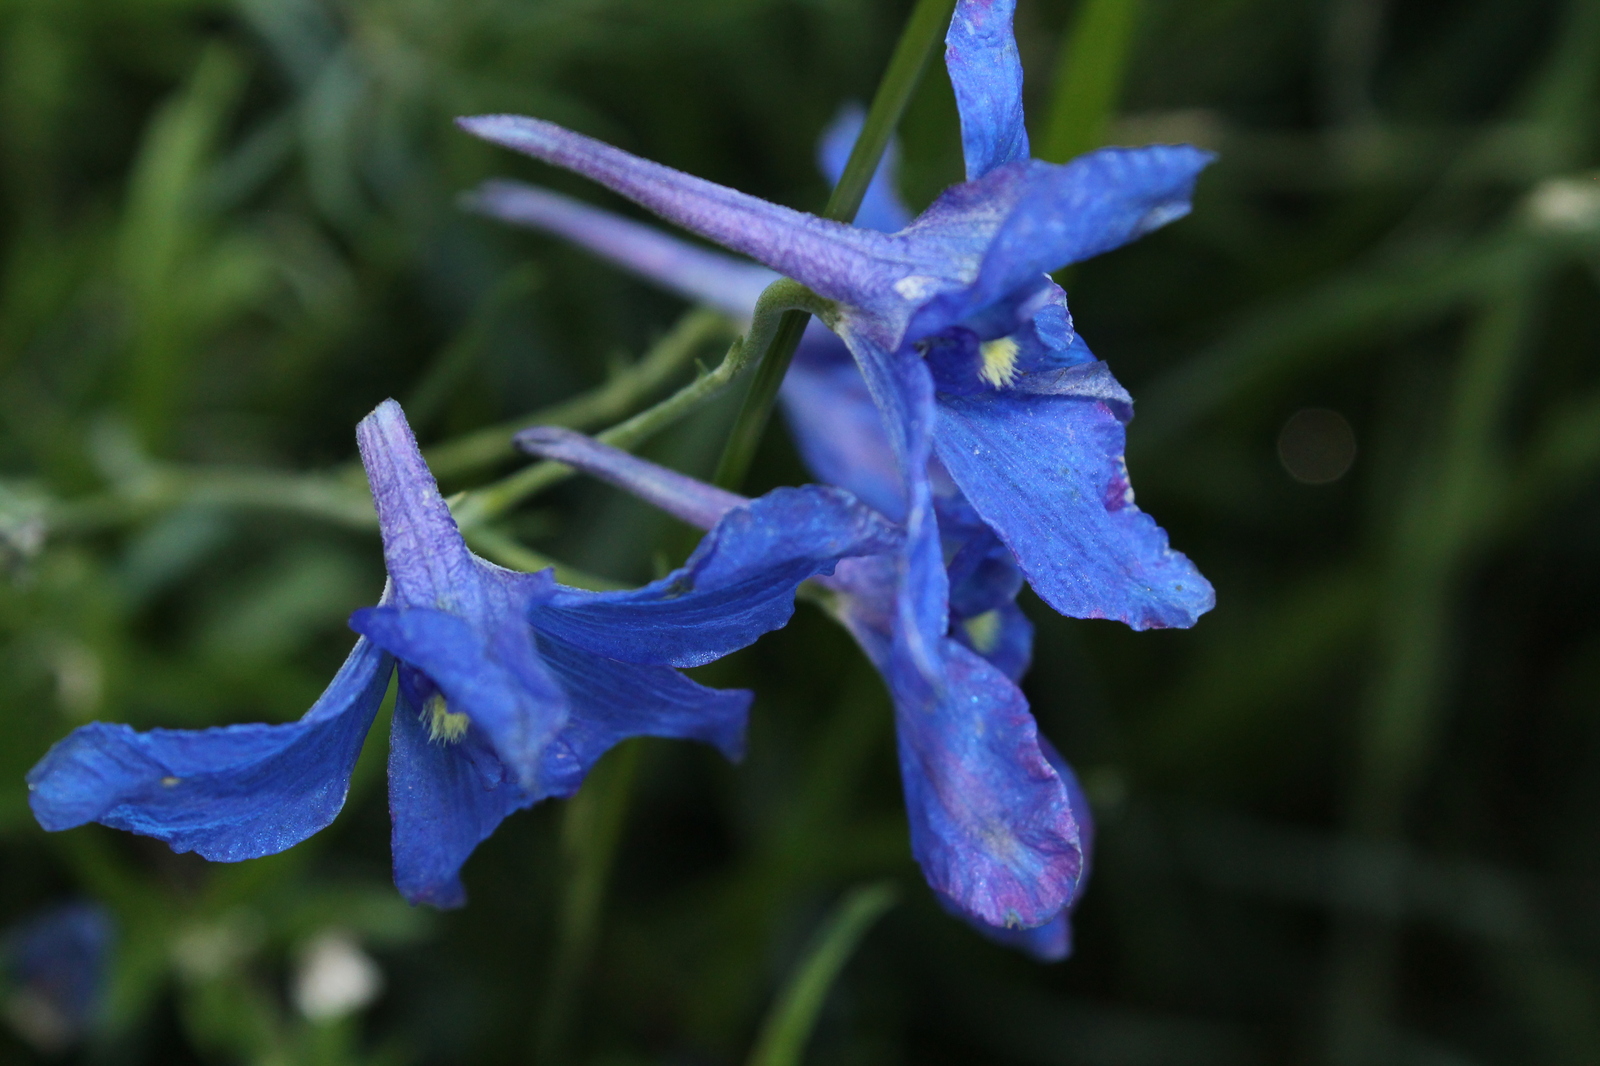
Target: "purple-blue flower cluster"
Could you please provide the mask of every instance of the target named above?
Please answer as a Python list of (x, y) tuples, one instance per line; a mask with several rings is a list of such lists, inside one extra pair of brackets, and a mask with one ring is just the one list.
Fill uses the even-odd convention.
[[(1073, 771), (1038, 730), (1019, 683), (1031, 660), (1033, 629), (1015, 601), (1025, 582), (1062, 614), (1120, 620), (1137, 629), (1190, 625), (1213, 604), (1210, 585), (1134, 502), (1122, 456), (1132, 400), (1076, 333), (1063, 292), (1047, 272), (1116, 247), (1183, 214), (1207, 154), (1185, 146), (1101, 150), (1060, 166), (1029, 158), (1010, 0), (961, 0), (947, 36), (947, 65), (959, 104), (967, 177), (914, 219), (894, 194), (892, 149), (851, 226), (804, 214), (660, 166), (547, 122), (502, 114), (460, 120), (474, 134), (592, 177), (671, 221), (764, 264), (734, 259), (547, 191), (511, 182), (488, 182), (470, 200), (479, 211), (560, 234), (682, 294), (749, 318), (764, 287), (785, 275), (832, 303), (806, 333), (781, 394), (800, 452), (821, 485), (780, 489), (749, 501), (565, 430), (542, 428), (518, 436), (521, 447), (608, 480), (708, 532), (685, 566), (641, 589), (595, 593), (489, 564), (469, 551), (397, 404), (386, 401), (356, 431), (382, 534), (388, 582), (379, 603), (350, 617), (360, 639), (322, 697), (299, 722), (144, 732), (97, 721), (58, 743), (28, 776), (33, 811), (47, 830), (95, 822), (155, 837), (213, 860), (234, 861), (281, 851), (327, 826), (342, 806), (366, 735), (394, 681), (388, 775), (395, 882), (409, 901), (460, 905), (462, 863), (508, 814), (551, 796), (571, 796), (603, 752), (631, 735), (695, 738), (738, 758), (751, 694), (705, 688), (678, 672), (729, 654), (788, 622), (798, 586), (811, 581), (884, 678), (892, 697), (913, 854), (942, 904), (992, 937), (1043, 958), (1062, 958), (1071, 948), (1070, 914), (1086, 883), (1093, 827)], [(849, 111), (823, 137), (821, 167), (836, 182), (863, 118)]]
[[(1132, 400), (1074, 330), (1064, 293), (1046, 272), (1114, 248), (1184, 214), (1207, 153), (1185, 146), (1102, 150), (1059, 167), (1029, 158), (1011, 0), (962, 0), (947, 36), (947, 65), (959, 106), (968, 176), (914, 220), (893, 194), (893, 155), (876, 176), (854, 226), (792, 211), (654, 164), (546, 122), (509, 115), (463, 119), (463, 127), (479, 136), (591, 177), (667, 219), (766, 265), (730, 259), (543, 190), (511, 182), (488, 182), (470, 201), (485, 214), (559, 233), (671, 289), (747, 318), (762, 287), (782, 273), (836, 303), (827, 328), (811, 323), (781, 394), (801, 454), (817, 478), (846, 488), (907, 529), (906, 545), (896, 556), (851, 560), (830, 580), (836, 613), (886, 678), (896, 705), (901, 764), (914, 851), (940, 900), (987, 932), (1047, 958), (1070, 949), (1066, 916), (1082, 889), (1090, 834), (1087, 807), (1071, 771), (1036, 728), (1017, 683), (1029, 663), (1032, 629), (1014, 601), (1025, 577), (1044, 600), (1067, 615), (1118, 619), (1138, 629), (1190, 625), (1214, 603), (1210, 585), (1134, 502), (1122, 455)], [(609, 475), (636, 493), (658, 473), (555, 435), (524, 436), (524, 446)], [(822, 169), (836, 181), (861, 120), (849, 112), (822, 138)]]
[(398, 679), (388, 756), (394, 880), (408, 900), (448, 907), (465, 901), (458, 873), (469, 854), (509, 814), (547, 797), (572, 795), (600, 755), (626, 737), (648, 735), (701, 740), (739, 758), (751, 693), (706, 689), (677, 671), (725, 656), (788, 622), (796, 587), (848, 557), (894, 551), (904, 538), (899, 529), (836, 487), (785, 488), (724, 511), (684, 567), (639, 590), (595, 592), (560, 586), (550, 572), (518, 573), (487, 563), (468, 550), (397, 403), (388, 400), (360, 424), (357, 437), (378, 514), (389, 580), (380, 604), (355, 612), (349, 623), (362, 637), (321, 699), (297, 722), (138, 732), (124, 725), (92, 722), (60, 741), (29, 774), (30, 802), (40, 824), (50, 831), (96, 822), (165, 840), (173, 849), (234, 862), (282, 851), (327, 826), (343, 805), (356, 759), (391, 679)]

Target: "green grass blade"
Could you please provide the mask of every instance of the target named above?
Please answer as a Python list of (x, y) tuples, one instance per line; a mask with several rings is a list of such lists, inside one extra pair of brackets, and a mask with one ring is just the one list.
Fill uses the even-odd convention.
[(1141, 0), (1084, 0), (1065, 36), (1056, 66), (1055, 82), (1045, 127), (1035, 151), (1038, 157), (1058, 164), (1106, 143), (1110, 122), (1118, 106), (1142, 5)]
[(797, 1066), (824, 1002), (837, 977), (865, 933), (895, 902), (897, 891), (889, 882), (877, 882), (854, 888), (835, 909), (817, 933), (805, 957), (767, 1015), (747, 1066)]

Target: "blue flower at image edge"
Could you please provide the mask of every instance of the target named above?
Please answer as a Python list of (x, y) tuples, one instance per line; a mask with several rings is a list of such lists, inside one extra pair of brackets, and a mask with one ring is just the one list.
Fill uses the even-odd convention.
[(7, 1018), (24, 1038), (42, 1051), (58, 1053), (80, 1040), (95, 1022), (105, 998), (116, 931), (109, 911), (98, 904), (82, 902), (58, 905), (24, 919), (7, 929), (0, 939), (0, 961), (6, 978)]
[(840, 558), (898, 550), (900, 531), (838, 488), (781, 489), (724, 513), (682, 569), (638, 590), (594, 592), (560, 586), (549, 571), (526, 575), (489, 564), (468, 551), (398, 405), (388, 400), (360, 424), (357, 436), (378, 514), (389, 581), (380, 605), (355, 612), (350, 625), (362, 636), (323, 696), (298, 722), (139, 732), (123, 725), (91, 722), (57, 744), (28, 775), (32, 809), (43, 828), (58, 831), (93, 821), (153, 837), (216, 861), (236, 861), (279, 852), (327, 826), (343, 804), (357, 756), (394, 673), (399, 673), (389, 752), (389, 790), (395, 882), (408, 900), (450, 907), (465, 901), (458, 871), (472, 851), (509, 813), (551, 796), (570, 796), (602, 753), (626, 737), (645, 735), (701, 740), (739, 758), (751, 693), (703, 688), (674, 669), (709, 663), (787, 622), (799, 583), (832, 571)]

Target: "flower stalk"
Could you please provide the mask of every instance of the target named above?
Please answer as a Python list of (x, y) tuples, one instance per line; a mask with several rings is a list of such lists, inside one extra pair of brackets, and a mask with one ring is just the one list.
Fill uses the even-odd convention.
[[(854, 220), (875, 171), (935, 49), (942, 43), (955, 0), (920, 0), (907, 23), (877, 91), (843, 173), (821, 214), (825, 218), (845, 222)], [(787, 312), (763, 355), (730, 434), (713, 479), (717, 486), (736, 491), (745, 479), (784, 378), (810, 317), (803, 309)]]

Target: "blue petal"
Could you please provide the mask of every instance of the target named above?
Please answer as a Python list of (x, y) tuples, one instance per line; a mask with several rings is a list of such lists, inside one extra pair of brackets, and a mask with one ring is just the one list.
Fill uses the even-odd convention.
[(584, 776), (603, 753), (626, 738), (644, 735), (695, 740), (711, 744), (734, 762), (743, 756), (745, 731), (752, 694), (744, 690), (722, 691), (703, 687), (668, 667), (627, 663), (599, 656), (542, 633), (538, 641), (546, 661), (567, 691), (572, 709), (568, 726), (547, 751), (541, 778), (545, 795), (569, 796), (576, 792)]
[(301, 720), (288, 724), (246, 724), (191, 731), (159, 729), (141, 733), (123, 725), (95, 722), (76, 730), (53, 747), (28, 775), (30, 807), (45, 830), (58, 831), (93, 822), (161, 839), (178, 852), (194, 851), (212, 861), (237, 861), (280, 852), (327, 826), (342, 807), (360, 748), (383, 697), (393, 664), (380, 647), (361, 639), (321, 697)]
[(681, 666), (701, 665), (750, 644), (762, 634), (782, 626), (792, 614), (794, 589), (807, 578), (831, 572), (840, 558), (892, 551), (902, 540), (897, 529), (841, 489), (809, 485), (804, 488), (782, 488), (728, 512), (709, 533), (683, 568), (641, 589), (612, 592), (561, 589), (549, 602), (532, 605), (527, 616), (535, 628), (599, 655), (631, 662)]
[(930, 693), (921, 675), (894, 660), (888, 666), (896, 706), (899, 750), (913, 850), (931, 887), (968, 915), (994, 927), (1031, 929), (1051, 921), (1075, 896), (1084, 865), (1079, 831), (1064, 782), (1044, 756), (1025, 698), (995, 667), (951, 640), (942, 645), (945, 682), (942, 693)]
[(868, 392), (861, 374), (841, 340), (813, 321), (784, 381), (780, 396), (797, 448), (810, 471), (819, 481), (844, 488), (890, 519), (901, 522), (905, 514), (905, 491), (895, 456), (884, 428), (883, 418)]
[(466, 902), (458, 871), (476, 846), (489, 836), (507, 815), (532, 803), (534, 798), (519, 785), (517, 774), (503, 763), (482, 732), (471, 728), (455, 742), (433, 741), (421, 713), (426, 700), (417, 680), (402, 666), (400, 692), (392, 722), (389, 759), (389, 779), (394, 875), (397, 887), (409, 902), (456, 908)]
[[(864, 306), (898, 302), (892, 288), (907, 255), (916, 249), (892, 236), (795, 211), (677, 171), (545, 121), (515, 115), (488, 115), (457, 119), (458, 125), (476, 136), (590, 177), (664, 218), (798, 280), (825, 297)], [(938, 260), (929, 260), (928, 269), (936, 269)]]
[(446, 612), (424, 608), (379, 607), (360, 609), (351, 615), (350, 626), (422, 674), (442, 693), (450, 712), (464, 714), (470, 719), (469, 732), (481, 728), (501, 761), (514, 769), (525, 786), (533, 788), (544, 749), (566, 722), (567, 710), (564, 695), (544, 667), (534, 647), (532, 633), (524, 621), (512, 617), (504, 627), (486, 636), (461, 618)]
[[(976, 183), (956, 189), (981, 189), (1003, 216), (984, 232), (982, 261), (975, 280), (962, 290), (942, 294), (919, 309), (909, 336), (924, 336), (1002, 302), (1031, 296), (1045, 281), (1041, 275), (1119, 247), (1188, 213), (1197, 175), (1215, 156), (1188, 145), (1100, 149), (1059, 166), (1032, 160), (1007, 165)], [(942, 225), (955, 228), (961, 213), (975, 213), (975, 207), (953, 198), (950, 208), (931, 207), (923, 217), (952, 214)]]
[(1024, 122), (1022, 92), (1023, 72), (1012, 28), (1015, 0), (958, 0), (946, 38), (946, 65), (957, 100), (968, 180), (979, 178), (1005, 163), (1029, 157), (1029, 144)]
[(933, 446), (934, 394), (932, 377), (924, 361), (912, 350), (886, 351), (868, 334), (854, 331), (855, 320), (847, 317), (842, 323), (868, 389), (884, 417), (884, 424), (906, 488), (906, 542), (901, 561), (893, 639), (935, 686), (940, 669), (937, 647), (948, 627), (948, 587), (928, 468)]
[(1041, 961), (1058, 961), (1070, 955), (1073, 945), (1071, 913), (1081, 898), (1089, 876), (1094, 830), (1087, 800), (1073, 771), (1047, 739), (1041, 735), (1039, 739), (1040, 749), (1065, 786), (1078, 828), (1083, 864), (1074, 893), (1056, 916), (1044, 924), (1035, 928), (1015, 929), (992, 926), (972, 918), (946, 897), (940, 896), (940, 902), (949, 912), (964, 919), (974, 928), (994, 942), (1023, 951)]
[(1016, 389), (984, 395), (940, 396), (937, 440), (938, 456), (977, 511), (1014, 552), (1034, 589), (1056, 610), (1075, 617), (1118, 619), (1137, 629), (1189, 626), (1215, 603), (1211, 587), (1184, 555), (1170, 549), (1164, 531), (1134, 505), (1123, 458), (1128, 403), (1103, 363), (1025, 377)]
[[(905, 227), (912, 217), (895, 190), (899, 156), (898, 139), (891, 138), (870, 183), (854, 220), (856, 226), (888, 233), (893, 233)], [(865, 111), (857, 104), (847, 104), (824, 132), (819, 142), (818, 155), (819, 167), (831, 186), (838, 184), (865, 122)]]
[(935, 893), (936, 898), (946, 912), (965, 921), (969, 926), (994, 943), (1021, 951), (1042, 962), (1060, 961), (1072, 953), (1072, 932), (1068, 910), (1063, 910), (1043, 925), (1031, 928), (1011, 928), (991, 926), (964, 913), (960, 907), (943, 894)]
[(473, 210), (515, 224), (557, 234), (609, 261), (685, 298), (708, 304), (737, 319), (749, 319), (761, 292), (779, 276), (769, 269), (690, 244), (654, 228), (549, 191), (513, 181), (487, 181), (464, 201)]

